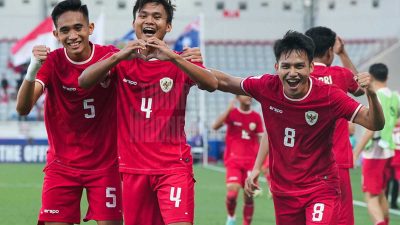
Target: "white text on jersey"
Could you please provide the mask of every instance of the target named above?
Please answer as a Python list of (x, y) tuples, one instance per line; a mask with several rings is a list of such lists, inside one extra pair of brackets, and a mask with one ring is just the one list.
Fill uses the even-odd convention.
[(124, 78), (123, 81), (124, 82), (125, 82), (131, 85), (137, 85), (137, 83), (138, 82), (134, 81)]

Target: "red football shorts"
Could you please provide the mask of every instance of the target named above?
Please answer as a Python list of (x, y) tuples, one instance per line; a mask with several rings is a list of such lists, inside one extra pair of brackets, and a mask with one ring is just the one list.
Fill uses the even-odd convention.
[(384, 191), (386, 187), (387, 182), (390, 177), (390, 170), (389, 166), (390, 160), (388, 159), (363, 159), (362, 170), (362, 186), (363, 192), (367, 192), (374, 195), (378, 195)]
[(188, 173), (157, 175), (147, 175), (122, 173), (123, 183), (123, 193), (124, 225), (161, 225), (173, 223), (184, 222), (193, 223), (194, 217), (194, 185), (195, 181), (192, 174)]
[(400, 180), (400, 150), (395, 150), (395, 154), (393, 158), (392, 159), (391, 165), (394, 171), (394, 176), (396, 180)]
[(351, 183), (349, 172), (349, 168), (339, 168), (339, 178), (341, 193), (341, 209), (339, 214), (339, 218), (338, 225), (354, 225), (354, 218), (353, 201)]
[(232, 183), (237, 183), (244, 187), (246, 179), (251, 172), (252, 168), (247, 168), (235, 166), (230, 166), (226, 168), (226, 182), (227, 184)]
[(340, 193), (333, 188), (327, 186), (311, 193), (299, 196), (281, 196), (273, 195), (276, 219), (276, 225), (286, 225), (290, 224), (297, 225), (337, 225), (340, 208)]
[(76, 170), (54, 163), (52, 163), (44, 169), (45, 173), (42, 194), (42, 206), (40, 211), (38, 224), (44, 224), (44, 222), (80, 223), (80, 205), (83, 189), (87, 190), (87, 197), (89, 205), (84, 221), (92, 220), (101, 221), (109, 220), (118, 221), (122, 221), (122, 216), (121, 185), (120, 176), (117, 168), (113, 168), (109, 170), (95, 171), (88, 172), (80, 170)]

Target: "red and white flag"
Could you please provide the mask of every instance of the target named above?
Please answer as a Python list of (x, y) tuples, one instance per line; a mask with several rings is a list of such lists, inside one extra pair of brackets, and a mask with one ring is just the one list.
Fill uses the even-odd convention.
[(23, 64), (29, 62), (31, 56), (32, 48), (36, 45), (44, 45), (48, 46), (53, 51), (57, 46), (57, 41), (52, 32), (54, 28), (53, 27), (53, 23), (51, 17), (48, 17), (43, 21), (28, 34), (13, 45), (11, 50), (12, 56), (12, 63), (15, 67)]

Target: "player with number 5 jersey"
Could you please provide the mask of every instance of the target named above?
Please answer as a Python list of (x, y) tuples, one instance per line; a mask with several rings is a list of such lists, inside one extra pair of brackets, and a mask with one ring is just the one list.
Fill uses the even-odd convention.
[(65, 0), (56, 5), (52, 13), (52, 18), (56, 28), (53, 35), (65, 46), (51, 52), (46, 46), (35, 46), (29, 69), (18, 94), (17, 105), (17, 111), (23, 115), (28, 113), (41, 94), (46, 94), (44, 115), (49, 144), (42, 194), (42, 206), (39, 216), (39, 224), (54, 222), (58, 224), (79, 224), (81, 215), (80, 206), (83, 189), (86, 189), (89, 208), (83, 221), (94, 220), (103, 225), (117, 225), (122, 224), (122, 202), (121, 183), (118, 170), (117, 143), (116, 94), (115, 85), (108, 77), (88, 91), (78, 87), (78, 77), (85, 68), (111, 53), (118, 51), (115, 47), (95, 45), (89, 42), (89, 36), (95, 27), (89, 20), (87, 7), (78, 0)]

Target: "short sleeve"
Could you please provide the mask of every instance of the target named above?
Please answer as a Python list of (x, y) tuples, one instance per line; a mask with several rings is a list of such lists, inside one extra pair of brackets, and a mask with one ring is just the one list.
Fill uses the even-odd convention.
[(349, 96), (344, 92), (340, 89), (334, 86), (330, 86), (330, 96), (331, 102), (335, 116), (338, 118), (344, 118), (352, 122), (360, 109), (361, 109), (362, 105)]
[(250, 96), (251, 96), (256, 99), (257, 99), (258, 94), (259, 90), (262, 90), (262, 87), (265, 87), (265, 79), (264, 79), (266, 75), (261, 75), (263, 76), (251, 76), (244, 79), (241, 83), (241, 87), (244, 92)]
[(345, 68), (343, 68), (344, 70), (344, 74), (345, 78), (347, 81), (348, 90), (346, 90), (350, 93), (355, 93), (360, 87), (356, 80), (354, 78), (355, 76), (352, 71), (349, 70)]

